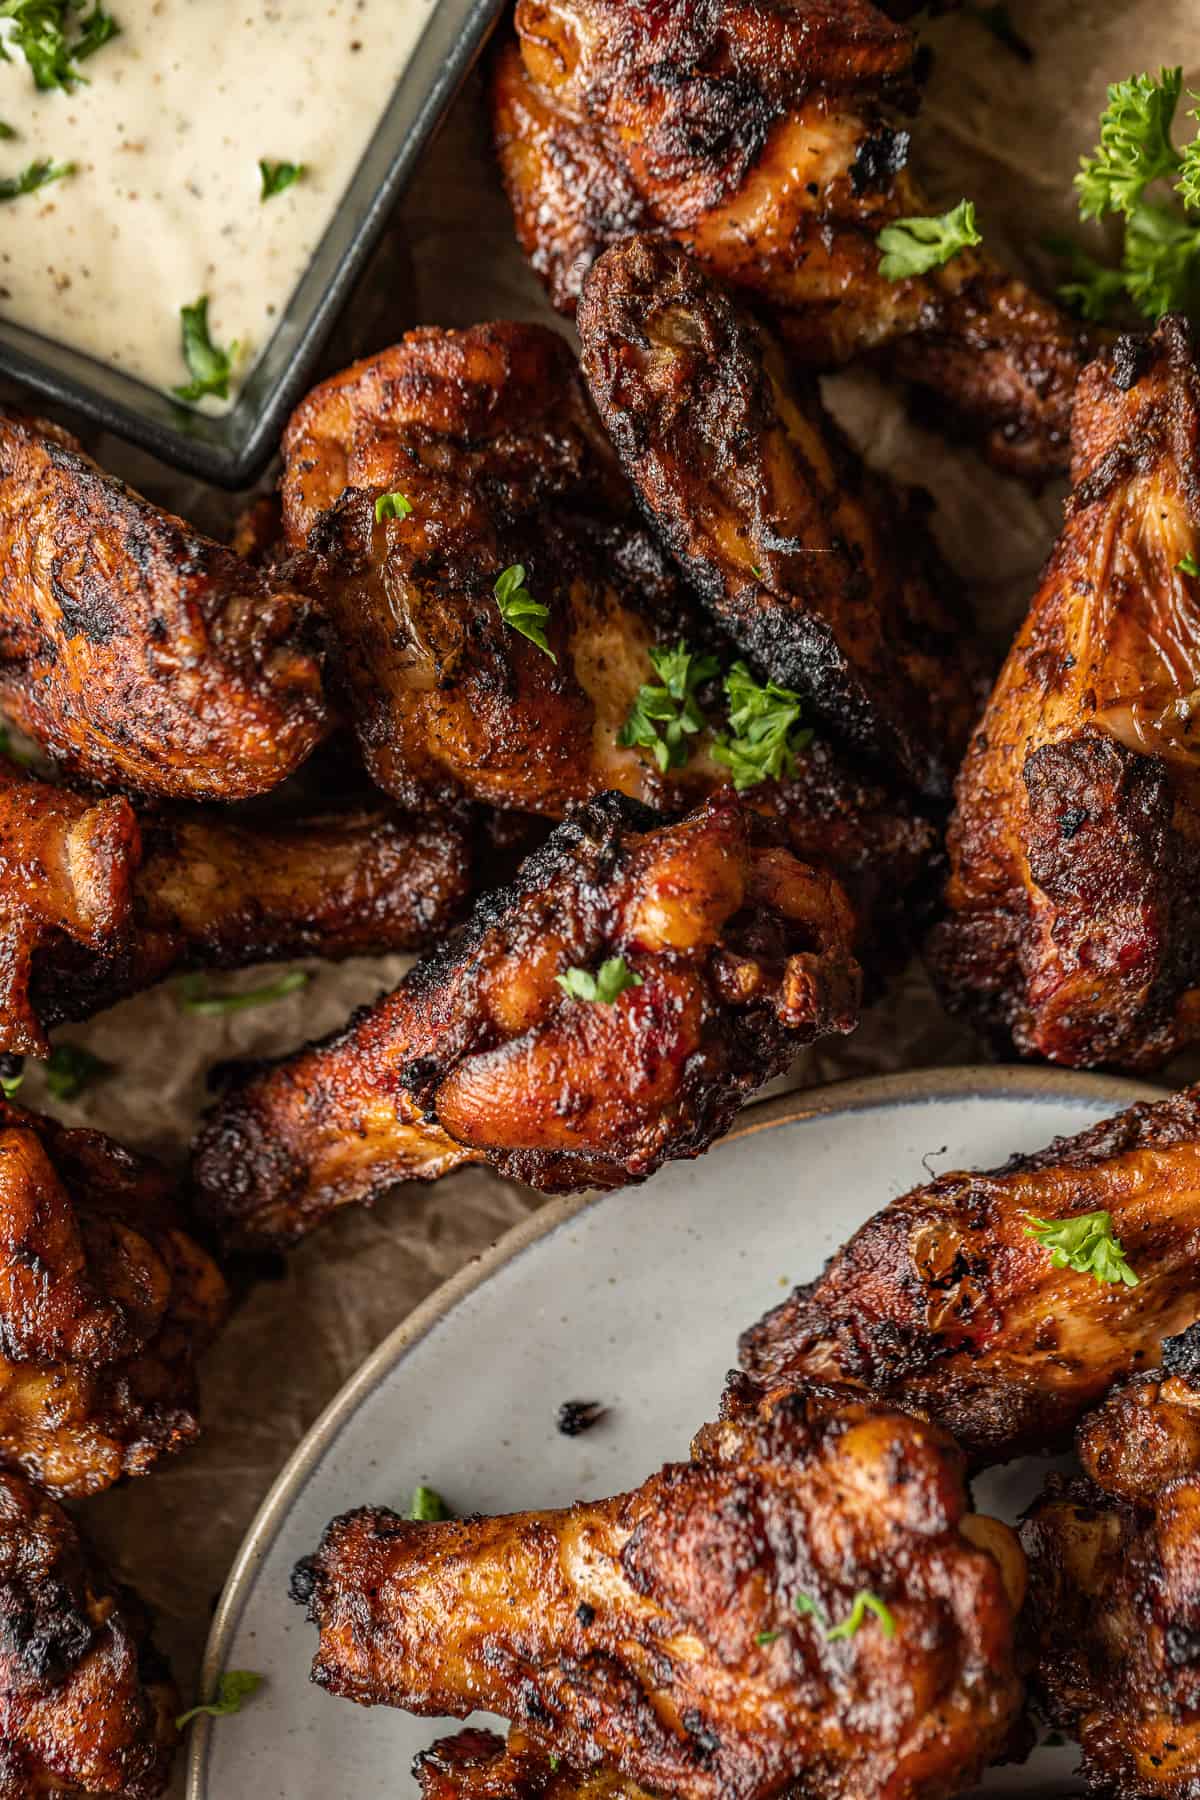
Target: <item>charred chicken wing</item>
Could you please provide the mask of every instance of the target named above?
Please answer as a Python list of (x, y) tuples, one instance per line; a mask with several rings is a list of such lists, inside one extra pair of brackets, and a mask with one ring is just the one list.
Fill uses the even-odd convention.
[(604, 247), (638, 230), (669, 236), (768, 312), (793, 357), (825, 369), (870, 351), (903, 376), (931, 390), (978, 435), (997, 464), (1037, 477), (1065, 467), (1071, 392), (1086, 351), (1083, 336), (1060, 311), (971, 247), (929, 272), (891, 281), (882, 274), (878, 235), (885, 226), (930, 210), (907, 166), (910, 138), (901, 115), (914, 101), (914, 37), (865, 0), (721, 0), (702, 6), (676, 0), (517, 0), (517, 41), (504, 44), (495, 62), (492, 98), (495, 139), (520, 241), (561, 311), (573, 310), (591, 264)]
[(136, 1595), (113, 1580), (63, 1509), (19, 1474), (0, 1471), (0, 1800), (32, 1800), (36, 1796), (117, 1796), (124, 1800), (153, 1800), (165, 1791), (178, 1735), (174, 1722), (180, 1701), (166, 1663), (151, 1640), (149, 1620)]
[(95, 466), (64, 432), (0, 412), (0, 709), (67, 771), (106, 784), (157, 796), (232, 801), (272, 789), (298, 766), (325, 730), (319, 663), (303, 641), (308, 602), (280, 576), (269, 575), (155, 507)]
[(960, 1454), (941, 1430), (834, 1386), (816, 1385), (699, 1432), (690, 1463), (668, 1465), (633, 1492), (560, 1510), (421, 1526), (369, 1507), (333, 1520), (316, 1554), (297, 1567), (292, 1590), (321, 1632), (312, 1677), (330, 1692), (359, 1702), (462, 1717), (477, 1706), (512, 1718), (534, 1746), (581, 1770), (605, 1764), (627, 1780), (681, 1800), (756, 1799), (792, 1790), (813, 1796), (945, 1796), (967, 1787), (1001, 1744), (1020, 1699), (1012, 1658), (1012, 1620), (1024, 1569), (1013, 1537), (998, 1522), (969, 1515)]
[(669, 1158), (697, 1155), (727, 1126), (750, 1091), (787, 1066), (799, 1048), (821, 1034), (852, 1029), (857, 1019), (858, 969), (851, 952), (853, 916), (839, 885), (760, 834), (759, 823), (727, 789), (671, 826), (635, 801), (609, 794), (580, 809), (523, 866), (515, 884), (480, 901), (463, 935), (417, 965), (394, 993), (355, 1017), (344, 1031), (252, 1076), (224, 1098), (198, 1136), (192, 1164), (199, 1205), (233, 1244), (289, 1243), (346, 1201), (368, 1201), (398, 1180), (435, 1178), (466, 1162), (482, 1162), (549, 1193), (643, 1179)]
[(1077, 1439), (1084, 1477), (1052, 1476), (1021, 1528), (1031, 1576), (1023, 1633), (1039, 1705), (1054, 1725), (1080, 1740), (1083, 1773), (1092, 1791), (1119, 1800), (1189, 1799), (1200, 1785), (1200, 1371), (1200, 1329), (1164, 1344), (1162, 1368), (1131, 1379), (1082, 1425)]
[(414, 1760), (413, 1772), (424, 1800), (647, 1800), (644, 1789), (600, 1764), (581, 1772), (563, 1764), (560, 1754), (539, 1749), (520, 1729), (510, 1731), (506, 1741), (490, 1730), (467, 1728), (434, 1744)]
[(0, 1357), (0, 1462), (18, 1465), (56, 1495), (77, 1497), (103, 1490), (124, 1475), (144, 1474), (161, 1455), (190, 1442), (197, 1434), (194, 1364), (223, 1321), (227, 1293), (216, 1266), (181, 1227), (166, 1172), (94, 1131), (74, 1130), (0, 1100), (0, 1314), (5, 1322)]
[(1191, 734), (1200, 696), (1200, 582), (1189, 570), (1200, 547), (1200, 380), (1185, 323), (1169, 317), (1148, 341), (1130, 339), (1090, 366), (1080, 384), (1074, 422), (1074, 494), (1031, 612), (1005, 664), (960, 775), (949, 847), (948, 919), (934, 933), (930, 961), (946, 1000), (1023, 1053), (1074, 1066), (1154, 1067), (1197, 1036), (1200, 1017), (1200, 758)]
[[(1157, 1362), (1163, 1340), (1200, 1316), (1200, 1089), (1192, 1088), (1160, 1103), (1136, 1105), (1127, 1112), (992, 1173), (950, 1173), (895, 1200), (861, 1227), (814, 1282), (798, 1289), (742, 1339), (742, 1363), (756, 1387), (772, 1392), (812, 1378), (857, 1383), (890, 1403), (930, 1416), (952, 1433), (976, 1467), (1060, 1446), (1082, 1414), (1121, 1376)], [(1055, 1250), (1080, 1236), (1054, 1227), (1102, 1214), (1137, 1284), (1129, 1287), (1112, 1265), (1102, 1280), (1085, 1257), (1063, 1258)]]
[(791, 382), (775, 347), (694, 260), (665, 239), (634, 237), (607, 251), (591, 272), (579, 310), (584, 371), (597, 406), (644, 506), (699, 594), (750, 660), (774, 681), (809, 696), (835, 738), (897, 770), (925, 794), (943, 794), (973, 718), (973, 697), (961, 658), (962, 632), (949, 577), (884, 483), (863, 469), (811, 391)]

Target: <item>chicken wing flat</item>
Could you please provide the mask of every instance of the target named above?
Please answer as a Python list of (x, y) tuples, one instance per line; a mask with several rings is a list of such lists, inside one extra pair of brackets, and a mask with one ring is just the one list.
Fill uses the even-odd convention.
[(58, 1023), (84, 1019), (181, 969), (242, 967), (255, 962), (309, 955), (333, 958), (423, 948), (437, 939), (465, 908), (472, 856), (468, 833), (453, 820), (411, 818), (385, 805), (277, 823), (237, 823), (217, 811), (138, 815), (125, 799), (92, 800), (42, 782), (0, 761), (0, 1052), (47, 1055), (47, 1031)]
[(114, 1581), (63, 1509), (24, 1478), (10, 1471), (0, 1473), (0, 1800), (31, 1800), (37, 1796), (119, 1796), (123, 1800), (153, 1800), (165, 1791), (178, 1735), (174, 1722), (180, 1703), (168, 1666), (151, 1639), (149, 1618), (134, 1592)]
[[(862, 1226), (812, 1283), (801, 1287), (743, 1336), (740, 1359), (755, 1388), (773, 1391), (810, 1379), (840, 1379), (935, 1420), (953, 1434), (976, 1467), (1056, 1447), (1119, 1377), (1157, 1362), (1163, 1340), (1200, 1317), (1200, 1087), (1161, 1102), (1139, 1106), (992, 1173), (949, 1173), (896, 1199)], [(1031, 1234), (1031, 1221), (1054, 1222), (1104, 1212), (1138, 1283), (1133, 1287), (1056, 1263), (1043, 1239)]]
[(316, 1554), (298, 1565), (292, 1588), (321, 1632), (312, 1678), (330, 1692), (358, 1702), (461, 1717), (478, 1706), (513, 1719), (535, 1747), (584, 1772), (597, 1763), (646, 1788), (684, 1800), (757, 1799), (790, 1790), (813, 1796), (950, 1796), (969, 1784), (1001, 1744), (1021, 1696), (1013, 1665), (1012, 1620), (1024, 1568), (1007, 1528), (968, 1514), (960, 1453), (941, 1430), (836, 1387), (815, 1387), (774, 1399), (757, 1414), (703, 1428), (687, 1464), (669, 1464), (633, 1492), (565, 1509), (430, 1525), (409, 1524), (386, 1510), (365, 1508), (332, 1521)]
[(1006, 662), (961, 772), (949, 842), (948, 916), (929, 946), (931, 968), (947, 1001), (1022, 1053), (1073, 1066), (1154, 1067), (1196, 1037), (1200, 1024), (1200, 768), (1193, 725), (1200, 685), (1200, 583), (1187, 570), (1200, 547), (1200, 382), (1187, 327), (1169, 317), (1148, 341), (1128, 339), (1089, 367), (1080, 384), (1075, 416), (1074, 494), (1030, 614)]
[(757, 819), (726, 789), (673, 825), (623, 795), (605, 795), (572, 815), (523, 866), (515, 883), (480, 900), (461, 937), (416, 965), (394, 993), (354, 1017), (343, 1031), (252, 1076), (223, 1099), (197, 1136), (192, 1166), (199, 1207), (234, 1245), (290, 1243), (344, 1202), (369, 1201), (398, 1180), (435, 1178), (464, 1163), (482, 1161), (547, 1193), (642, 1180), (670, 1158), (698, 1155), (729, 1124), (746, 1097), (817, 1036), (854, 1028), (860, 975), (852, 954), (853, 914), (837, 883), (759, 835)]
[(0, 1100), (0, 1312), (5, 1320), (0, 1370), (0, 1462), (18, 1466), (57, 1496), (78, 1497), (100, 1491), (125, 1475), (144, 1474), (161, 1455), (179, 1449), (197, 1435), (194, 1364), (225, 1318), (227, 1292), (216, 1266), (182, 1228), (166, 1172), (95, 1131), (77, 1130)]
[(269, 575), (149, 503), (95, 466), (66, 433), (0, 411), (0, 709), (68, 772), (120, 788), (183, 799), (232, 800), (266, 792), (294, 770), (321, 737), (325, 717), (318, 661), (304, 641), (309, 602), (280, 576)]
[(1029, 1593), (1022, 1631), (1037, 1703), (1055, 1726), (1080, 1740), (1083, 1773), (1091, 1791), (1118, 1800), (1188, 1799), (1200, 1784), (1200, 1336), (1196, 1327), (1164, 1346), (1162, 1368), (1132, 1378), (1081, 1426), (1077, 1443), (1084, 1477), (1051, 1476), (1021, 1528), (1029, 1563)]
[(942, 414), (957, 414), (999, 465), (1038, 478), (1066, 466), (1071, 392), (1087, 350), (1085, 337), (1058, 308), (1000, 269), (984, 251), (966, 250), (937, 270), (895, 281), (882, 277), (878, 234), (887, 225), (931, 210), (908, 168), (915, 38), (865, 0), (722, 0), (699, 8), (685, 0), (518, 0), (515, 40), (504, 43), (493, 66), (492, 101), (495, 140), (520, 242), (560, 311), (573, 311), (592, 263), (604, 247), (640, 230), (671, 237), (767, 312), (792, 356), (825, 369), (867, 352), (937, 396)]
[(589, 276), (578, 313), (584, 372), (597, 407), (642, 502), (690, 581), (741, 649), (772, 680), (808, 695), (836, 739), (898, 771), (925, 794), (947, 794), (951, 773), (972, 722), (975, 704), (961, 655), (962, 628), (951, 581), (917, 527), (882, 481), (866, 472), (824, 412), (815, 391), (793, 384), (773, 344), (687, 254), (665, 239), (629, 237), (605, 253)]

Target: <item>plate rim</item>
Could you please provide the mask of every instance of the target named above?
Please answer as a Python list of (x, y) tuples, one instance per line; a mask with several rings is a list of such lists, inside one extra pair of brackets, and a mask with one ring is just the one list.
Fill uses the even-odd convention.
[[(214, 1691), (227, 1643), (240, 1619), (250, 1580), (270, 1552), (300, 1488), (331, 1442), (367, 1397), (413, 1347), (431, 1332), (455, 1307), (511, 1261), (616, 1190), (589, 1190), (549, 1199), (443, 1281), (385, 1335), (320, 1412), (281, 1467), (256, 1510), (229, 1569), (209, 1629), (199, 1676), (201, 1694)], [(795, 1121), (831, 1114), (930, 1101), (984, 1098), (1054, 1100), (1081, 1093), (1111, 1102), (1117, 1108), (1165, 1097), (1176, 1090), (1163, 1083), (1138, 1078), (1041, 1066), (970, 1064), (839, 1079), (813, 1088), (802, 1088), (750, 1105), (747, 1115), (717, 1142), (726, 1143)], [(193, 1726), (187, 1752), (185, 1800), (205, 1800), (204, 1779), (212, 1720), (202, 1714)]]

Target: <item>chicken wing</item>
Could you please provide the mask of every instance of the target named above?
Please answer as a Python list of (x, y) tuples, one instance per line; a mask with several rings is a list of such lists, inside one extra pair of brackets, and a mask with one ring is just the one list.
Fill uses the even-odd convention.
[(685, 0), (517, 0), (517, 42), (504, 42), (494, 63), (492, 101), (495, 141), (521, 244), (560, 311), (573, 311), (592, 263), (605, 246), (639, 230), (669, 236), (767, 311), (792, 356), (823, 369), (871, 351), (897, 373), (937, 394), (942, 416), (958, 414), (1000, 466), (1038, 478), (1065, 467), (1071, 393), (1087, 349), (1086, 337), (1061, 311), (972, 248), (928, 273), (891, 281), (881, 275), (878, 233), (890, 223), (931, 210), (907, 167), (911, 137), (902, 116), (915, 101), (914, 37), (865, 0), (720, 0), (700, 8)]
[(347, 1201), (369, 1201), (399, 1179), (434, 1179), (465, 1162), (482, 1162), (549, 1193), (642, 1180), (670, 1158), (698, 1155), (728, 1125), (746, 1097), (817, 1036), (854, 1028), (860, 975), (849, 947), (854, 928), (850, 906), (836, 882), (763, 837), (757, 821), (727, 789), (673, 825), (623, 795), (605, 795), (578, 811), (524, 864), (515, 884), (480, 901), (461, 937), (418, 964), (394, 993), (358, 1015), (338, 1034), (252, 1076), (223, 1099), (197, 1136), (192, 1166), (199, 1207), (234, 1245), (287, 1244)]
[(424, 1800), (650, 1800), (644, 1789), (600, 1764), (580, 1772), (563, 1764), (560, 1754), (539, 1749), (521, 1730), (513, 1729), (505, 1740), (489, 1730), (468, 1728), (438, 1741), (414, 1760), (413, 1772)]
[[(1200, 1317), (1200, 1087), (1161, 1102), (1141, 1105), (992, 1173), (949, 1173), (893, 1201), (860, 1228), (815, 1281), (798, 1289), (743, 1336), (740, 1359), (756, 1390), (776, 1391), (811, 1378), (854, 1382), (889, 1402), (932, 1418), (952, 1433), (976, 1467), (1055, 1447), (1119, 1377), (1157, 1361), (1163, 1340)], [(1059, 1265), (1043, 1239), (1031, 1234), (1031, 1222), (1064, 1220), (1104, 1212), (1138, 1282), (1135, 1287)]]
[(1200, 1327), (1164, 1344), (1162, 1368), (1132, 1378), (1081, 1426), (1077, 1443), (1084, 1477), (1052, 1476), (1021, 1527), (1031, 1578), (1022, 1634), (1038, 1703), (1052, 1723), (1081, 1742), (1083, 1773), (1091, 1791), (1118, 1800), (1188, 1799), (1200, 1784)]
[(665, 239), (630, 237), (604, 254), (589, 275), (578, 315), (586, 380), (630, 479), (690, 581), (743, 651), (770, 679), (809, 696), (835, 738), (906, 776), (922, 793), (947, 794), (951, 773), (972, 722), (974, 703), (961, 652), (963, 631), (950, 578), (883, 482), (864, 470), (822, 409), (816, 393), (792, 384), (774, 346), (689, 256)]
[(214, 1263), (183, 1229), (166, 1172), (96, 1132), (70, 1128), (0, 1100), (0, 1309), (4, 1320), (0, 1373), (0, 1462), (21, 1467), (56, 1496), (77, 1497), (100, 1491), (125, 1475), (144, 1474), (160, 1456), (184, 1446), (197, 1435), (194, 1362), (224, 1321), (226, 1288)]
[(38, 780), (0, 760), (0, 1052), (46, 1056), (48, 1029), (61, 1022), (83, 1019), (183, 968), (234, 968), (271, 959), (311, 955), (334, 958), (421, 948), (436, 940), (463, 910), (469, 890), (471, 855), (467, 831), (452, 819), (412, 819), (385, 805), (277, 823), (236, 823), (220, 812), (152, 813), (140, 819), (125, 798), (90, 799)]
[(604, 1763), (625, 1779), (681, 1800), (759, 1799), (791, 1790), (811, 1796), (952, 1796), (970, 1783), (1001, 1744), (1021, 1698), (1012, 1658), (1012, 1622), (1024, 1568), (1013, 1537), (998, 1522), (969, 1516), (960, 1453), (939, 1429), (835, 1387), (816, 1386), (774, 1399), (757, 1414), (703, 1428), (687, 1464), (669, 1464), (633, 1492), (565, 1509), (430, 1525), (411, 1525), (386, 1510), (365, 1508), (332, 1521), (316, 1554), (298, 1565), (292, 1588), (321, 1632), (312, 1678), (330, 1692), (359, 1702), (462, 1717), (477, 1706), (513, 1718), (535, 1747), (581, 1770)]
[(165, 1791), (178, 1735), (174, 1722), (180, 1703), (168, 1666), (151, 1639), (149, 1617), (134, 1592), (114, 1581), (63, 1509), (22, 1476), (0, 1472), (0, 1800), (31, 1800), (37, 1796), (117, 1796), (124, 1800), (153, 1800)]
[(1200, 1021), (1200, 764), (1191, 731), (1200, 693), (1200, 582), (1192, 572), (1200, 545), (1200, 381), (1186, 325), (1169, 317), (1148, 340), (1128, 339), (1089, 367), (1080, 385), (1075, 415), (1074, 495), (1028, 618), (1004, 666), (961, 773), (949, 843), (948, 917), (932, 937), (929, 961), (945, 999), (1022, 1053), (1077, 1067), (1103, 1064), (1150, 1069), (1196, 1038)]
[(0, 709), (67, 771), (103, 783), (152, 795), (230, 801), (270, 790), (295, 769), (321, 737), (325, 717), (318, 661), (306, 643), (305, 622), (311, 604), (281, 576), (267, 574), (153, 506), (96, 467), (63, 431), (0, 411)]

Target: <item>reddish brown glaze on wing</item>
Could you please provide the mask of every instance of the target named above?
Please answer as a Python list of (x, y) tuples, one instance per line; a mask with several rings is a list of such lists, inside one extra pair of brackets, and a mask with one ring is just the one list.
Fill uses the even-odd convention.
[(696, 589), (746, 655), (773, 680), (810, 696), (834, 738), (898, 771), (925, 793), (943, 794), (973, 718), (974, 701), (961, 656), (963, 630), (952, 580), (882, 482), (868, 474), (825, 414), (815, 391), (793, 385), (773, 345), (691, 258), (666, 240), (639, 236), (609, 249), (591, 271), (579, 311), (584, 369), (593, 397), (640, 498)]
[(70, 773), (128, 789), (172, 798), (230, 800), (269, 791), (296, 768), (323, 734), (325, 717), (318, 662), (304, 641), (309, 602), (280, 575), (269, 575), (150, 504), (96, 467), (64, 432), (0, 412), (0, 709)]
[(913, 35), (867, 3), (833, 6), (822, 0), (736, 0), (700, 7), (678, 0), (518, 0), (516, 42), (504, 42), (494, 62), (492, 97), (494, 137), (520, 240), (561, 311), (573, 311), (592, 262), (606, 246), (640, 230), (671, 237), (767, 310), (793, 355), (821, 368), (872, 352), (962, 417), (998, 464), (1038, 478), (1065, 466), (1071, 393), (1086, 351), (1086, 338), (1060, 311), (975, 249), (924, 276), (889, 282), (879, 274), (878, 232), (889, 222), (931, 210), (908, 170), (909, 133), (900, 116), (913, 100)]
[(124, 1800), (153, 1800), (165, 1791), (178, 1736), (173, 1720), (181, 1703), (167, 1664), (151, 1639), (149, 1617), (134, 1592), (116, 1583), (63, 1509), (19, 1474), (0, 1472), (0, 1800), (34, 1800), (38, 1796), (117, 1796)]
[[(669, 1158), (699, 1154), (727, 1126), (746, 1097), (815, 1037), (856, 1024), (859, 972), (851, 951), (854, 917), (838, 884), (774, 843), (727, 789), (674, 825), (620, 795), (605, 795), (573, 815), (523, 867), (514, 886), (481, 899), (462, 936), (416, 966), (394, 994), (356, 1016), (342, 1033), (255, 1075), (224, 1098), (197, 1137), (192, 1171), (202, 1209), (233, 1243), (290, 1242), (345, 1202), (369, 1200), (399, 1179), (433, 1179), (466, 1161), (481, 1161), (547, 1192), (643, 1179)], [(594, 971), (617, 955), (642, 979), (610, 1005), (570, 999), (555, 978), (572, 966)]]
[[(773, 1392), (813, 1378), (854, 1381), (889, 1402), (929, 1415), (954, 1434), (976, 1467), (1060, 1446), (1079, 1419), (1122, 1375), (1157, 1362), (1164, 1338), (1187, 1327), (1200, 1313), (1195, 1271), (1200, 1251), (1200, 1090), (1192, 1088), (1164, 1102), (1141, 1106), (992, 1173), (950, 1173), (897, 1199), (862, 1226), (812, 1283), (800, 1288), (743, 1336), (740, 1360), (756, 1386)], [(1052, 1265), (1051, 1253), (1026, 1232), (1030, 1217), (1063, 1218), (1105, 1209), (1140, 1284), (1133, 1289)]]
[[(633, 1492), (567, 1509), (413, 1526), (389, 1512), (365, 1508), (332, 1521), (316, 1554), (297, 1567), (292, 1589), (321, 1631), (313, 1678), (328, 1691), (359, 1702), (462, 1717), (478, 1706), (513, 1719), (533, 1746), (582, 1771), (597, 1763), (650, 1790), (690, 1800), (755, 1800), (793, 1790), (814, 1796), (949, 1796), (969, 1785), (1001, 1743), (1020, 1700), (1012, 1657), (1012, 1606), (1000, 1565), (973, 1535), (996, 1547), (1019, 1591), (1022, 1559), (1005, 1527), (968, 1515), (960, 1454), (941, 1430), (837, 1388), (816, 1386), (699, 1432), (690, 1463), (669, 1464)], [(892, 1635), (873, 1616), (853, 1634), (830, 1640), (818, 1620), (843, 1622), (864, 1589), (887, 1606)], [(807, 1595), (817, 1615), (797, 1611), (798, 1596)]]
[(415, 1758), (412, 1772), (420, 1787), (423, 1800), (645, 1800), (645, 1789), (601, 1765), (580, 1772), (563, 1763), (561, 1755), (540, 1749), (519, 1728), (510, 1731), (506, 1740), (491, 1731), (468, 1728), (438, 1741)]
[(1180, 319), (1167, 319), (1148, 342), (1130, 339), (1090, 366), (1080, 385), (1075, 417), (1075, 494), (1031, 611), (1002, 671), (959, 778), (950, 845), (949, 917), (931, 941), (931, 965), (946, 999), (1022, 1052), (1073, 1066), (1153, 1067), (1196, 1038), (1200, 1018), (1200, 763), (1193, 726), (1200, 686), (1200, 584), (1178, 565), (1200, 548), (1200, 382), (1187, 329)]
[(194, 1361), (222, 1324), (228, 1297), (216, 1265), (185, 1232), (166, 1172), (96, 1132), (71, 1129), (7, 1102), (0, 1102), (0, 1307), (5, 1323), (0, 1369), (0, 1462), (19, 1465), (54, 1494), (75, 1497), (101, 1491), (124, 1475), (144, 1474), (160, 1456), (184, 1446), (197, 1435)]

